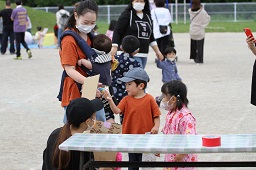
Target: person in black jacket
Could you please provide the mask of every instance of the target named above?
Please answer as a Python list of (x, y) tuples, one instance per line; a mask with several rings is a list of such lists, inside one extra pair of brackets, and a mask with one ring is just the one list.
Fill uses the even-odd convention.
[(127, 35), (132, 35), (138, 38), (140, 42), (140, 49), (139, 51), (134, 58), (136, 60), (140, 63), (143, 69), (145, 68), (147, 61), (147, 57), (149, 50), (149, 46), (151, 46), (156, 54), (157, 58), (161, 60), (163, 59), (163, 56), (158, 47), (153, 34), (153, 25), (150, 12), (148, 0), (130, 0), (130, 2), (128, 6), (124, 12), (123, 12), (119, 18), (113, 34), (112, 43), (111, 55), (113, 56), (116, 54), (118, 47), (121, 43), (123, 38)]
[[(71, 101), (67, 107), (67, 111), (66, 112), (68, 121), (63, 127), (55, 129), (51, 134), (48, 139), (46, 148), (43, 153), (43, 161), (42, 170), (53, 170), (57, 169), (66, 170), (75, 170), (79, 169), (80, 152), (76, 151), (67, 151), (69, 152), (59, 150), (59, 145), (75, 133), (82, 133), (86, 130), (90, 130), (94, 126), (96, 118), (96, 111), (97, 111), (103, 108), (103, 104), (100, 99), (96, 99), (90, 100), (86, 98), (78, 98)], [(90, 157), (90, 152), (84, 152), (84, 158), (85, 162), (89, 161)]]
[(0, 10), (0, 17), (2, 17), (3, 21), (3, 34), (2, 38), (1, 53), (2, 55), (6, 53), (6, 51), (8, 44), (8, 38), (9, 36), (10, 46), (10, 54), (15, 54), (14, 41), (13, 23), (12, 19), (11, 21), (11, 16), (13, 9), (11, 7), (11, 2), (7, 0), (6, 3), (5, 10), (4, 8), (1, 12)]
[[(255, 60), (253, 68), (252, 78), (251, 91), (251, 104), (255, 106), (256, 106), (256, 60)], [(247, 43), (249, 48), (253, 53), (255, 56), (256, 54), (256, 50), (255, 41), (254, 37), (248, 37), (246, 40)]]

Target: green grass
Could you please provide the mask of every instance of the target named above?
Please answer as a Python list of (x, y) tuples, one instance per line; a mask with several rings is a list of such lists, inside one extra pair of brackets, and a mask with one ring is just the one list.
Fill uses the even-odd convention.
[[(35, 10), (29, 7), (24, 6), (28, 10), (28, 14), (32, 22), (32, 34), (35, 34), (37, 25), (38, 26), (40, 26), (49, 28), (48, 32), (53, 32), (53, 26), (55, 25), (56, 21), (55, 13), (49, 13), (39, 10)], [(206, 29), (206, 32), (243, 32), (243, 28), (247, 27), (251, 28), (251, 30), (256, 32), (256, 29), (255, 22), (211, 22)], [(176, 33), (185, 33), (189, 31), (189, 23), (186, 24), (182, 23), (177, 24), (173, 23), (172, 24), (173, 32)], [(109, 26), (107, 23), (99, 18), (97, 24), (99, 28), (98, 32), (105, 34), (105, 33)], [(0, 10), (4, 8), (5, 4), (5, 2), (4, 1), (0, 1)], [(16, 6), (13, 2), (12, 7), (13, 8), (17, 7)]]

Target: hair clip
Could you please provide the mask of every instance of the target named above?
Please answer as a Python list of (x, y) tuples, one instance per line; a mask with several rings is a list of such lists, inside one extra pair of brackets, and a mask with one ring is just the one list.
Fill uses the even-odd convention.
[(180, 95), (177, 95), (177, 98), (180, 98)]

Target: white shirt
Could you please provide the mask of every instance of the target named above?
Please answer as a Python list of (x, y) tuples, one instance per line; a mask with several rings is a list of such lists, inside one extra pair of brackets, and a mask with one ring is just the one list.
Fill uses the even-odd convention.
[[(156, 7), (155, 9), (151, 10), (151, 17), (153, 21), (153, 31), (155, 39), (157, 39), (165, 36), (170, 34), (170, 29), (168, 25), (172, 22), (172, 17), (171, 19), (170, 11), (167, 9), (163, 7)], [(164, 25), (168, 26), (167, 29), (167, 33), (165, 34), (161, 34), (159, 29), (159, 25)]]

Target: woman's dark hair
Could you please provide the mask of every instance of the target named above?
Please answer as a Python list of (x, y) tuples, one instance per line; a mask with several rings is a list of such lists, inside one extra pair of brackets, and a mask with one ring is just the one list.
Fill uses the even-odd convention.
[(154, 1), (156, 6), (157, 7), (164, 7), (165, 3), (165, 0), (156, 0)]
[[(143, 11), (142, 9), (143, 13), (149, 14), (150, 16), (150, 12), (149, 1), (148, 0), (144, 0), (145, 4)], [(136, 13), (136, 10), (133, 9), (132, 2), (135, 0), (130, 0), (130, 1), (127, 8), (125, 9), (129, 11), (131, 10)]]
[(64, 5), (63, 4), (59, 4), (61, 5), (58, 5), (58, 10), (64, 9)]
[(181, 109), (183, 104), (187, 107), (187, 106), (189, 102), (187, 98), (187, 88), (185, 84), (180, 81), (176, 80), (174, 80), (164, 84), (161, 89), (161, 92), (166, 95), (173, 96), (175, 96), (177, 98), (176, 103), (176, 105), (179, 111)]
[[(96, 16), (98, 16), (98, 7), (97, 3), (93, 0), (84, 0), (77, 4), (77, 7), (76, 5), (74, 11), (75, 13), (76, 12), (78, 16), (84, 15), (84, 14), (88, 12), (95, 13), (96, 13)], [(64, 29), (69, 28), (69, 29), (74, 28), (75, 28), (76, 22), (75, 18), (74, 13), (73, 13), (69, 18), (65, 27), (64, 28)]]
[(109, 30), (114, 31), (114, 29), (117, 23), (117, 20), (111, 20), (109, 27), (108, 31)]
[(67, 169), (69, 167), (70, 157), (70, 152), (65, 152), (67, 151), (60, 150), (58, 146), (71, 136), (70, 125), (69, 123), (66, 123), (61, 130), (57, 140), (55, 144), (53, 153), (52, 162), (55, 168), (62, 169)]
[(104, 51), (105, 53), (109, 53), (111, 50), (112, 46), (112, 42), (110, 38), (104, 34), (98, 34), (100, 35), (96, 35), (93, 40), (93, 44), (92, 47), (100, 51)]
[(201, 4), (200, 0), (192, 0), (191, 5), (192, 3), (191, 10), (194, 11), (198, 11), (200, 9), (201, 5)]
[(138, 86), (142, 83), (144, 84), (144, 86), (143, 90), (145, 90), (147, 86), (147, 82), (142, 80), (135, 79), (134, 81), (137, 87)]

